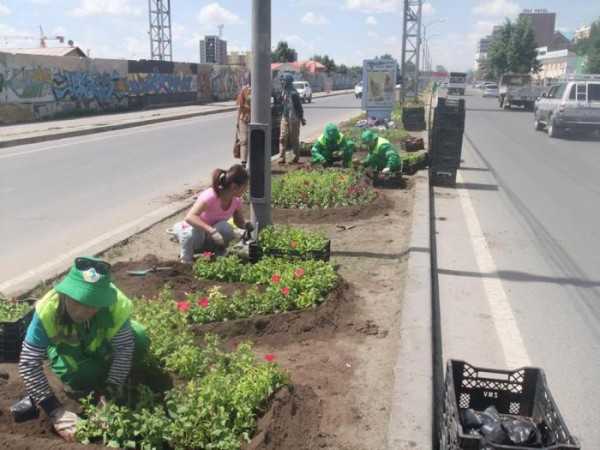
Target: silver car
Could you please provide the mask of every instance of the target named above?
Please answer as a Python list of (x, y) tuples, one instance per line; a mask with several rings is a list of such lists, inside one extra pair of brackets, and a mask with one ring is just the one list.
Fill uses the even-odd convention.
[(578, 77), (570, 81), (565, 81), (553, 86), (536, 101), (534, 111), (534, 125), (536, 130), (541, 130), (545, 127), (550, 137), (554, 138), (559, 137), (565, 133), (600, 132), (600, 75), (587, 75)]

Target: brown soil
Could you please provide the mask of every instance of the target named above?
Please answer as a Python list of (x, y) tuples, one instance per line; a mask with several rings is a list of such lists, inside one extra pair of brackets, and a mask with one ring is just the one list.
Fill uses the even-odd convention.
[[(378, 190), (378, 198), (372, 205), (347, 210), (315, 211), (274, 210), (274, 223), (302, 224), (304, 228), (322, 230), (332, 241), (332, 262), (338, 266), (343, 281), (323, 305), (311, 310), (196, 327), (198, 334), (210, 331), (222, 335), (229, 348), (243, 340), (252, 340), (258, 358), (273, 353), (277, 361), (289, 374), (293, 387), (277, 392), (258, 425), (257, 434), (244, 450), (295, 450), (299, 449), (372, 450), (385, 448), (390, 408), (390, 394), (394, 379), (393, 372), (400, 336), (397, 324), (401, 309), (410, 231), (413, 194), (411, 189)], [(165, 230), (179, 219), (180, 215), (166, 220), (103, 256), (114, 264), (116, 284), (128, 295), (154, 297), (166, 282), (170, 283), (178, 296), (190, 291), (209, 287), (219, 283), (194, 280), (189, 269), (172, 260), (178, 254), (178, 245), (168, 240)], [(15, 371), (8, 388), (0, 387), (0, 448), (80, 448), (54, 440), (48, 424), (44, 420), (15, 425), (7, 413), (8, 408), (23, 392)], [(173, 271), (149, 274), (144, 277), (130, 277), (125, 271), (148, 268), (156, 265), (170, 265)], [(222, 285), (229, 292), (244, 286)], [(337, 225), (354, 226), (345, 230)], [(14, 438), (18, 435), (28, 439)]]

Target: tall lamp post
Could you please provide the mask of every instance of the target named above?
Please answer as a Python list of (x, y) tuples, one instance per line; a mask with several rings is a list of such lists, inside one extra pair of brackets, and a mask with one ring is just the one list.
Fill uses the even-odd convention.
[[(439, 18), (441, 19), (436, 19), (424, 25), (423, 26), (423, 39), (426, 43), (428, 38), (427, 36), (427, 32), (430, 27), (436, 24), (439, 24), (444, 23), (448, 20), (445, 18)], [(425, 52), (429, 53), (429, 48), (427, 42), (423, 49), (424, 53), (423, 60), (427, 61), (426, 57)], [(429, 67), (429, 70), (431, 70), (431, 67)]]

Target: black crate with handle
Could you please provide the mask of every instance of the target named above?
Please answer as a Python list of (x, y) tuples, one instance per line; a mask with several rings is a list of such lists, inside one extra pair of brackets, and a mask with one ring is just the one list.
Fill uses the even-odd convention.
[(528, 450), (532, 447), (493, 444), (485, 441), (482, 436), (465, 433), (461, 422), (461, 411), (470, 408), (481, 412), (493, 405), (501, 415), (527, 417), (544, 421), (557, 444), (543, 448), (543, 450), (581, 450), (577, 439), (571, 435), (549, 390), (544, 371), (539, 368), (526, 367), (513, 370), (502, 370), (477, 367), (460, 360), (450, 360), (447, 364), (440, 425), (440, 450)]
[[(34, 300), (26, 300), (28, 304), (32, 305), (32, 309), (26, 313), (20, 318), (16, 320), (0, 322), (0, 363), (13, 363), (19, 361), (22, 345), (28, 327), (33, 317), (34, 312), (33, 307)], [(7, 301), (5, 300), (0, 298), (0, 301)]]

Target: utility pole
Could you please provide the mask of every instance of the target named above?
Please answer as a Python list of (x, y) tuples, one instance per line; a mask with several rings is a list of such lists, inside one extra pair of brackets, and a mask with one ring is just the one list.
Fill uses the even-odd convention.
[(148, 0), (149, 10), (149, 29), (151, 56), (151, 60), (168, 61), (172, 61), (172, 42), (171, 15), (170, 0)]
[[(422, 0), (404, 0), (403, 34), (402, 51), (402, 81), (401, 100), (404, 104), (405, 98), (414, 98), (418, 96), (419, 88), (419, 76), (421, 56), (421, 29), (422, 7)], [(415, 70), (414, 75), (408, 72), (408, 64), (413, 63)]]
[(250, 175), (251, 220), (260, 229), (272, 223), (271, 204), (271, 106), (272, 83), (271, 62), (271, 0), (252, 0), (252, 52), (253, 52), (251, 77), (252, 81), (251, 122), (249, 130), (249, 143), (250, 159), (249, 163)]

